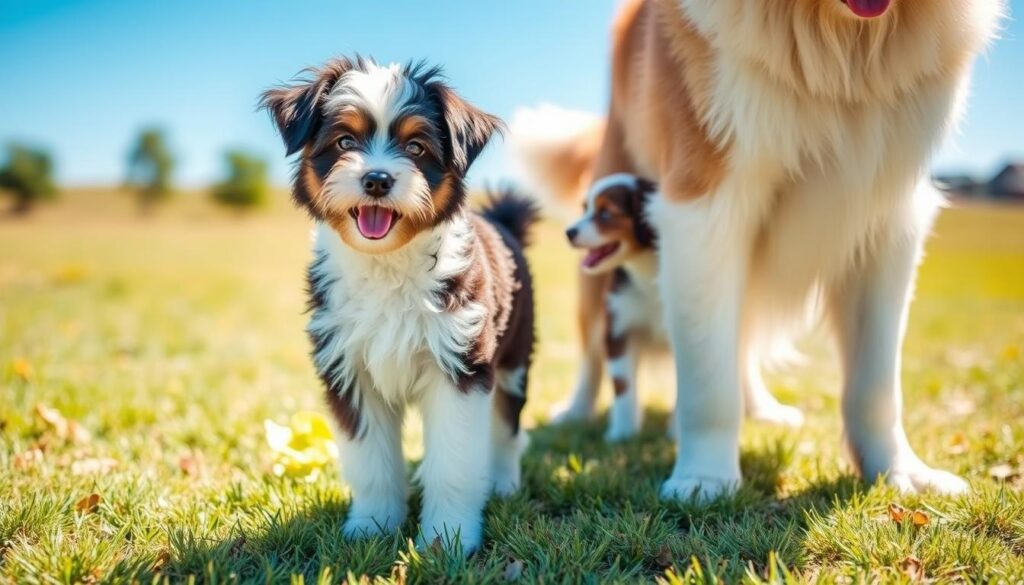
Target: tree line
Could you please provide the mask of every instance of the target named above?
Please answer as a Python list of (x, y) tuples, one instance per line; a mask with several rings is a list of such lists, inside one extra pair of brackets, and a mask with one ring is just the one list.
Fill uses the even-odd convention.
[[(148, 213), (175, 194), (173, 178), (176, 162), (166, 134), (161, 128), (144, 128), (135, 140), (127, 156), (124, 186), (133, 192), (141, 212)], [(26, 214), (39, 203), (56, 198), (60, 193), (54, 177), (55, 165), (52, 156), (44, 149), (20, 143), (11, 143), (6, 146), (6, 157), (0, 168), (0, 195), (6, 195), (14, 201), (10, 211), (15, 214)], [(226, 171), (223, 179), (211, 187), (210, 196), (217, 203), (240, 210), (246, 210), (261, 206), (267, 201), (270, 190), (267, 163), (260, 157), (238, 149), (226, 151), (224, 158)]]

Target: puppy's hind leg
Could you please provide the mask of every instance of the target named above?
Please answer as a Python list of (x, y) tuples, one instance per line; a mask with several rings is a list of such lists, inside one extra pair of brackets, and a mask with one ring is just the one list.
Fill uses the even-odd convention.
[(583, 350), (576, 387), (570, 399), (555, 406), (551, 413), (551, 422), (555, 424), (591, 419), (594, 415), (597, 393), (600, 387), (605, 360), (604, 347), (604, 303), (609, 277), (605, 275), (588, 275), (580, 272), (579, 277), (579, 295), (578, 318)]
[(607, 323), (606, 347), (609, 371), (614, 389), (614, 400), (609, 412), (609, 426), (605, 434), (605, 441), (610, 442), (618, 442), (631, 438), (639, 432), (642, 422), (642, 413), (640, 409), (637, 382), (637, 367), (639, 348), (639, 340), (629, 331), (622, 332), (616, 331), (613, 314), (609, 312)]
[(529, 444), (528, 436), (521, 426), (521, 413), (526, 401), (526, 391), (529, 363), (512, 368), (498, 368), (496, 376), (496, 385), (492, 415), (491, 438), (492, 451), (491, 474), (495, 494), (503, 497), (512, 495), (519, 489), (521, 482), (521, 456)]

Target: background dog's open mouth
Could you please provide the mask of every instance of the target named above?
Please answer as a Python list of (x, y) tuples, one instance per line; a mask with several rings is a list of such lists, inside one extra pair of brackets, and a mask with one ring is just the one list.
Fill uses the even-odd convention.
[(385, 207), (374, 205), (357, 206), (350, 212), (356, 220), (357, 227), (362, 236), (371, 240), (378, 240), (387, 237), (399, 215), (393, 210)]
[(863, 18), (874, 18), (883, 15), (888, 9), (892, 0), (842, 0), (856, 16)]
[(583, 260), (583, 266), (587, 268), (593, 268), (601, 262), (616, 252), (620, 246), (620, 242), (615, 242), (598, 247), (590, 249)]

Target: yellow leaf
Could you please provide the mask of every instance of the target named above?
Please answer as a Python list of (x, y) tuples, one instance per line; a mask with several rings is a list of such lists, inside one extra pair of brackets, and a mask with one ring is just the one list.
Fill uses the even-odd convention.
[(62, 267), (55, 272), (53, 276), (53, 280), (56, 284), (65, 285), (76, 284), (84, 280), (88, 276), (88, 272), (86, 268), (80, 265), (74, 264), (70, 264)]
[(1016, 344), (1008, 344), (1004, 349), (1001, 355), (1002, 359), (1009, 361), (1015, 361), (1019, 359), (1021, 355), (1020, 347)]
[(950, 438), (948, 449), (949, 453), (954, 454), (961, 454), (967, 452), (968, 440), (964, 434), (958, 432)]
[(34, 370), (30, 362), (23, 358), (15, 358), (12, 363), (12, 369), (15, 375), (25, 381), (30, 381), (34, 376)]
[(96, 511), (102, 499), (98, 493), (92, 493), (75, 503), (75, 511), (83, 513), (92, 513)]
[(277, 476), (285, 476), (314, 481), (319, 475), (321, 469), (337, 458), (337, 449), (328, 422), (324, 416), (315, 412), (303, 411), (295, 414), (291, 417), (287, 426), (268, 420), (264, 421), (266, 441), (273, 453), (272, 473)]

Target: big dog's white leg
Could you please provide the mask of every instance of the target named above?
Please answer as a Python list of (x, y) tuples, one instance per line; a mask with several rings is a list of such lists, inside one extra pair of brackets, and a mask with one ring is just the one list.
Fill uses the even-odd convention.
[(845, 377), (842, 407), (847, 441), (856, 466), (865, 479), (871, 481), (883, 474), (889, 483), (906, 492), (933, 490), (944, 493), (966, 492), (967, 484), (955, 475), (928, 467), (918, 457), (909, 445), (902, 423), (901, 348), (916, 269), (922, 246), (934, 216), (937, 200), (928, 188), (920, 188), (914, 202), (909, 201), (891, 217), (860, 263), (831, 292), (831, 308), (843, 362)]
[(745, 193), (741, 185), (735, 184), (725, 191), (690, 202), (678, 203), (660, 200), (651, 215), (659, 223), (661, 287), (677, 375), (677, 456), (672, 474), (662, 487), (662, 496), (668, 498), (687, 498), (692, 495), (703, 501), (735, 489), (741, 481), (738, 438), (742, 412), (742, 404), (738, 348), (741, 318), (751, 245), (759, 220), (757, 193)]

